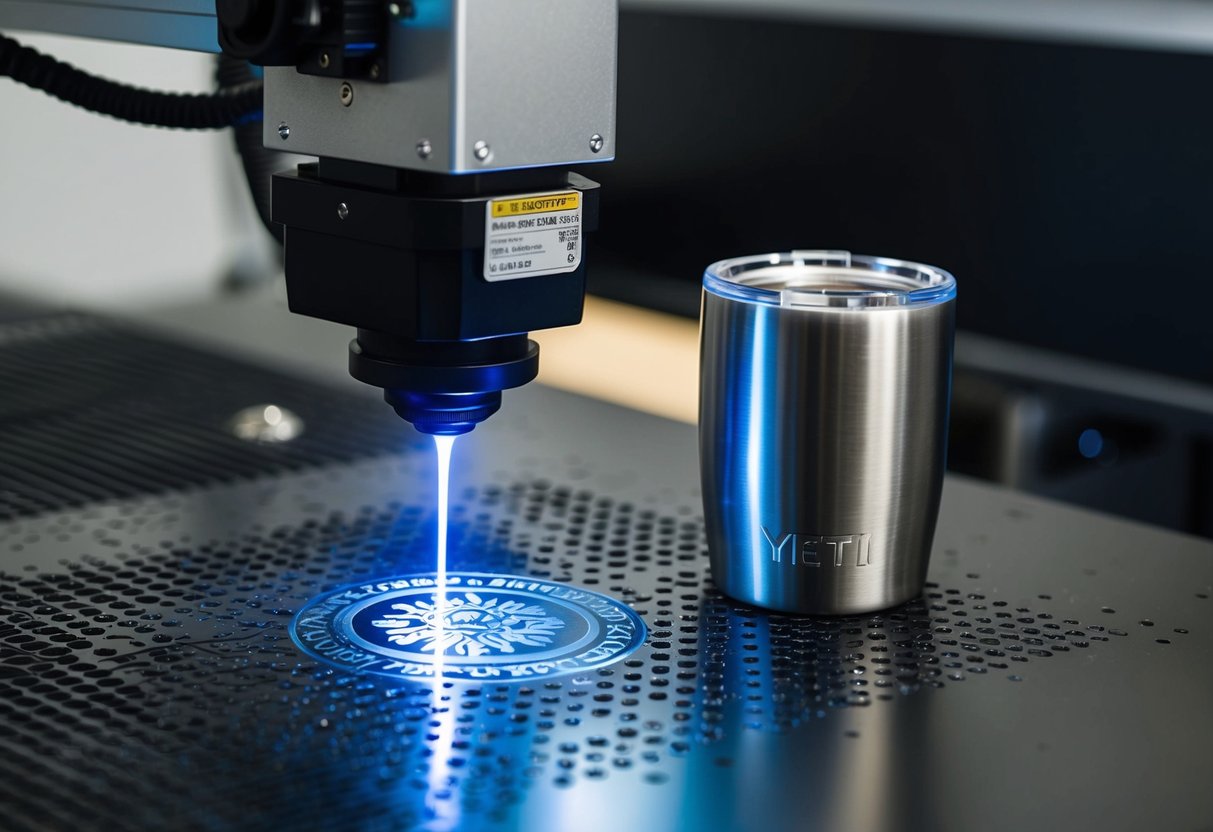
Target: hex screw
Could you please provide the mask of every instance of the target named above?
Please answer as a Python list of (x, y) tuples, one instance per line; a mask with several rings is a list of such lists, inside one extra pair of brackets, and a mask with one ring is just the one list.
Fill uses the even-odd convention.
[(491, 148), (487, 142), (480, 140), (475, 143), (473, 149), (474, 155), (476, 159), (482, 162), (487, 161), (487, 160), (491, 154)]
[(431, 142), (427, 139), (421, 139), (416, 146), (416, 152), (421, 159), (427, 159), (431, 156), (432, 150)]
[(331, 64), (331, 60), (330, 56), (328, 52), (322, 52), (319, 57), (318, 61), (319, 65), (322, 69), (327, 69)]
[(278, 125), (277, 130), (278, 134), (284, 142), (290, 138), (291, 130), (288, 124), (283, 122)]
[(339, 204), (337, 211), (338, 220), (346, 220), (350, 212), (347, 204), (343, 202)]
[(354, 96), (354, 91), (352, 85), (347, 82), (343, 82), (340, 88), (340, 100), (343, 106), (350, 107), (352, 104)]
[(590, 137), (589, 146), (590, 150), (594, 153), (598, 153), (604, 148), (604, 139), (602, 135), (595, 133)]

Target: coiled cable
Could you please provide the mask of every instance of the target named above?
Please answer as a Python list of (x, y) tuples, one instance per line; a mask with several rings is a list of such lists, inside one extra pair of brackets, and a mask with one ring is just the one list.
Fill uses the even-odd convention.
[(209, 94), (170, 93), (144, 89), (96, 77), (0, 34), (0, 77), (7, 77), (87, 110), (129, 122), (174, 129), (221, 129), (260, 119), (263, 108), (263, 83), (256, 79)]

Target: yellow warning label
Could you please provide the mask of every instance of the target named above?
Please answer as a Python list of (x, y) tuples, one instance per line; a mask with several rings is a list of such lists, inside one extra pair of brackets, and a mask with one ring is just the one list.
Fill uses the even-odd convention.
[(580, 206), (580, 193), (576, 191), (572, 192), (513, 198), (491, 202), (491, 217), (498, 218), (552, 212), (577, 210)]

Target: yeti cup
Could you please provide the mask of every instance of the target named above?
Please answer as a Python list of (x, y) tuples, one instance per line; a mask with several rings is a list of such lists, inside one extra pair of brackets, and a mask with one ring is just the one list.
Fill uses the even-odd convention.
[(918, 595), (924, 584), (940, 500), (945, 462), (952, 364), (956, 284), (951, 274), (932, 266), (833, 251), (798, 251), (723, 260), (706, 269), (702, 294), (699, 450), (707, 539), (714, 582), (726, 595), (762, 607), (799, 614), (856, 614), (894, 606)]

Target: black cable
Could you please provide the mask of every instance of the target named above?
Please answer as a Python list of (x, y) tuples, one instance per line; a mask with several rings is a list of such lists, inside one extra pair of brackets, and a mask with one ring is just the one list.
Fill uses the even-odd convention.
[(147, 90), (96, 77), (23, 45), (0, 34), (0, 77), (7, 77), (87, 110), (136, 123), (178, 129), (217, 129), (237, 125), (260, 117), (263, 108), (262, 82), (254, 81), (221, 90), (213, 94), (180, 94)]
[[(271, 235), (281, 244), (284, 236), (284, 227), (271, 221), (271, 186), (272, 174), (281, 168), (280, 154), (265, 148), (263, 144), (262, 124), (260, 120), (238, 124), (232, 129), (235, 145), (242, 164), (255, 207), (262, 222)], [(254, 77), (250, 66), (247, 62), (221, 54), (217, 57), (215, 76), (220, 90), (237, 89), (252, 82)]]

